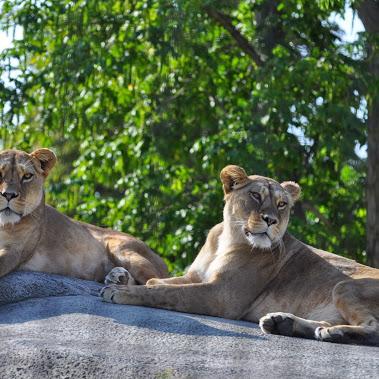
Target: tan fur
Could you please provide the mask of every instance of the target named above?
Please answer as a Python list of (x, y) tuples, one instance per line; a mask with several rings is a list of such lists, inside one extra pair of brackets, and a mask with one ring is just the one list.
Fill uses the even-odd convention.
[(348, 259), (310, 247), (299, 241), (286, 232), (291, 207), (300, 195), (300, 187), (293, 182), (278, 183), (272, 179), (259, 176), (246, 176), (243, 169), (236, 166), (228, 166), (221, 173), (225, 195), (224, 222), (215, 226), (209, 233), (205, 244), (186, 274), (182, 277), (166, 279), (150, 279), (145, 286), (111, 286), (103, 288), (102, 297), (106, 301), (122, 304), (135, 304), (208, 315), (259, 322), (263, 332), (348, 343), (379, 344), (379, 270), (364, 266)]
[(65, 275), (90, 280), (103, 281), (106, 274), (115, 266), (121, 266), (127, 269), (131, 275), (138, 283), (143, 284), (152, 277), (167, 277), (167, 270), (165, 264), (148, 246), (141, 241), (127, 234), (97, 227), (70, 219), (44, 203), (43, 181), (56, 162), (55, 154), (47, 149), (40, 149), (30, 154), (15, 150), (9, 150), (0, 152), (0, 277), (17, 269), (39, 271)]

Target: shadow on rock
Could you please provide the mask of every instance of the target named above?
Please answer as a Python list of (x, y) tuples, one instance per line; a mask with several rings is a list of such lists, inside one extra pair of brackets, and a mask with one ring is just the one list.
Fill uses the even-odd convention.
[[(59, 276), (40, 273), (24, 272), (17, 272), (0, 279), (0, 324), (17, 324), (29, 322), (41, 323), (52, 318), (57, 318), (56, 321), (68, 327), (77, 322), (79, 318), (84, 319), (95, 327), (105, 319), (113, 324), (125, 325), (168, 333), (183, 335), (212, 336), (220, 336), (249, 339), (264, 339), (266, 338), (254, 335), (253, 329), (258, 329), (257, 325), (248, 322), (228, 320), (220, 318), (188, 314), (152, 308), (103, 303), (97, 295), (101, 285), (97, 283)], [(250, 328), (253, 333), (246, 332), (246, 328)]]

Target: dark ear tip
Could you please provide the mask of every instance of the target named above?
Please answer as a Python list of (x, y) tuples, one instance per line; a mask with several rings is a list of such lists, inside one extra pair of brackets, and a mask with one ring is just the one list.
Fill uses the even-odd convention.
[(45, 148), (40, 148), (35, 150), (29, 155), (35, 156), (41, 158), (57, 159), (55, 154), (51, 149)]
[(227, 165), (222, 169), (220, 173), (220, 177), (222, 177), (226, 175), (230, 176), (231, 175), (247, 176), (246, 172), (245, 171), (242, 167), (235, 165)]
[(225, 166), (222, 170), (222, 171), (227, 170), (238, 168), (240, 168), (239, 166), (235, 165), (229, 165)]
[(44, 172), (44, 175), (47, 176), (49, 172), (54, 166), (56, 163), (57, 159), (55, 154), (52, 150), (45, 148), (41, 148), (32, 152), (30, 155), (35, 158), (39, 160), (41, 167)]
[(281, 185), (291, 196), (294, 201), (296, 201), (300, 198), (301, 194), (301, 188), (299, 184), (295, 182), (291, 181), (288, 181), (281, 183)]
[(246, 182), (247, 178), (247, 174), (243, 168), (236, 165), (228, 165), (221, 170), (220, 174), (220, 178), (223, 184), (224, 192), (228, 193), (234, 189), (236, 185), (239, 185)]
[(45, 156), (50, 158), (48, 159), (56, 159), (56, 154), (50, 149), (46, 148), (42, 148), (37, 150), (40, 156)]
[(233, 165), (228, 165), (224, 167), (220, 172), (220, 176), (221, 178), (226, 175), (228, 171), (234, 167)]

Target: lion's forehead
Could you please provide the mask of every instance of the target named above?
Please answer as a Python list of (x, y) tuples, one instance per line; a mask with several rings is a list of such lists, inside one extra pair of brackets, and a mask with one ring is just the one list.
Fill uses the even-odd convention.
[(270, 195), (278, 199), (282, 199), (286, 198), (286, 192), (279, 183), (269, 178), (256, 176), (249, 177), (251, 181), (250, 188), (256, 192), (259, 192), (262, 197), (267, 197)]
[(13, 150), (5, 151), (0, 154), (0, 170), (5, 171), (13, 170), (14, 167), (16, 170), (20, 175), (26, 172), (36, 171), (31, 158), (27, 153), (21, 151)]

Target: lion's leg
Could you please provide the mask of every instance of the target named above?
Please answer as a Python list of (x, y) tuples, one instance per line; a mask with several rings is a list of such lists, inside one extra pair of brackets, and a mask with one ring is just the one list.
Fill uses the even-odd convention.
[(273, 313), (270, 313), (259, 319), (259, 324), (263, 332), (273, 334), (306, 338), (313, 339), (315, 338), (315, 332), (317, 328), (330, 326), (332, 324), (322, 321), (317, 321), (309, 320), (301, 318), (289, 313), (277, 312)]
[(149, 279), (159, 277), (160, 275), (159, 273), (151, 262), (137, 253), (133, 253), (129, 255), (129, 262), (130, 266), (128, 269), (130, 273), (136, 280), (140, 284), (145, 284)]
[(350, 325), (337, 325), (329, 327), (321, 327), (316, 330), (316, 338), (324, 341), (346, 343), (379, 344), (379, 280), (373, 279), (357, 279), (340, 282), (336, 285), (333, 291), (333, 300), (336, 307), (342, 316)]
[[(129, 284), (127, 285), (136, 284), (144, 284), (151, 278), (159, 277), (160, 275), (152, 263), (135, 251), (126, 250), (122, 250), (111, 254), (111, 260), (116, 266), (106, 277), (106, 284)], [(112, 280), (114, 277), (116, 281)]]
[(231, 318), (237, 317), (239, 310), (233, 313), (233, 310), (225, 309), (224, 305), (227, 299), (222, 299), (222, 292), (217, 284), (213, 283), (195, 283), (197, 284), (170, 285), (136, 286), (124, 287), (112, 286), (104, 287), (100, 294), (104, 301), (122, 304), (140, 305), (192, 313)]
[(152, 285), (165, 284), (190, 284), (195, 282), (192, 279), (189, 275), (183, 275), (183, 276), (167, 278), (160, 279), (158, 278), (153, 278), (148, 280), (146, 284), (148, 286)]
[(341, 343), (352, 343), (372, 345), (379, 345), (379, 331), (377, 326), (372, 326), (368, 325), (364, 326), (340, 325), (329, 327), (320, 327), (316, 329), (315, 334), (315, 338), (321, 341)]
[(22, 260), (22, 255), (15, 251), (9, 251), (5, 249), (0, 249), (0, 277), (4, 276), (9, 273), (15, 270), (19, 265)]

